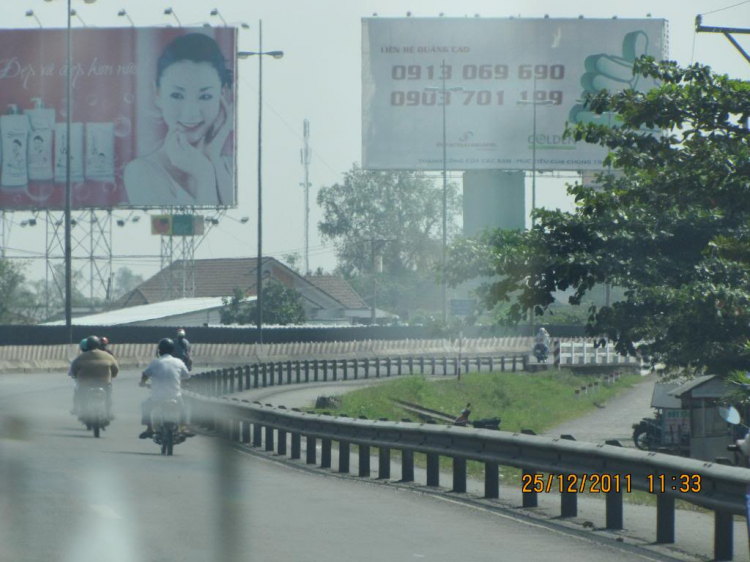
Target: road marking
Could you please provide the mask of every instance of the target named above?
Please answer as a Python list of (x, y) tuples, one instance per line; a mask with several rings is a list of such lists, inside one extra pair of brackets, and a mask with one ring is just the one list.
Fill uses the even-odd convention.
[(106, 505), (100, 504), (90, 504), (90, 508), (96, 513), (105, 519), (120, 520), (122, 519), (112, 508)]

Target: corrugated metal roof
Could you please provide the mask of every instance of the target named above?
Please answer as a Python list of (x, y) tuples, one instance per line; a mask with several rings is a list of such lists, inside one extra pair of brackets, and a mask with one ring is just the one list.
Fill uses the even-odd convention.
[(681, 385), (678, 383), (656, 383), (653, 391), (651, 403), (651, 408), (673, 408), (680, 409), (682, 406), (681, 400), (673, 395), (669, 393), (677, 388)]
[[(222, 297), (198, 297), (196, 298), (188, 298), (166, 301), (114, 310), (92, 315), (74, 318), (71, 322), (75, 325), (106, 326), (124, 325), (193, 313), (222, 307)], [(44, 325), (64, 325), (65, 321), (54, 321)], [(247, 297), (245, 301), (254, 301), (256, 297)]]
[(669, 391), (669, 394), (677, 397), (681, 397), (684, 394), (691, 391), (696, 388), (708, 382), (713, 379), (716, 375), (705, 375), (703, 376), (699, 376), (671, 391)]

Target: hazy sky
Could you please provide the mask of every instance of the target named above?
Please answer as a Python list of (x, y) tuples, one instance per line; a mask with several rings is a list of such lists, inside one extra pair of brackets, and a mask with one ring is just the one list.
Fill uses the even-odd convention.
[[(263, 50), (284, 50), (283, 60), (265, 59), (263, 67), (264, 124), (263, 131), (264, 254), (278, 257), (303, 250), (303, 171), (300, 162), (303, 119), (310, 119), (312, 151), (311, 180), (311, 268), (336, 266), (333, 246), (323, 246), (316, 229), (320, 214), (314, 202), (318, 187), (338, 182), (344, 172), (361, 159), (361, 18), (373, 15), (399, 18), (411, 10), (413, 17), (433, 17), (444, 11), (446, 17), (480, 16), (485, 17), (549, 17), (623, 18), (660, 17), (669, 21), (669, 57), (684, 65), (696, 60), (736, 78), (750, 79), (750, 65), (721, 34), (694, 34), (695, 15), (704, 14), (704, 25), (750, 26), (750, 2), (716, 12), (741, 0), (592, 1), (526, 0), (338, 0), (253, 2), (246, 0), (100, 0), (92, 5), (73, 0), (73, 5), (88, 26), (123, 26), (129, 23), (116, 12), (125, 7), (137, 26), (176, 24), (175, 19), (162, 13), (171, 6), (183, 25), (210, 23), (220, 25), (222, 20), (209, 14), (216, 7), (228, 23), (248, 22), (250, 29), (240, 31), (240, 50), (257, 50), (257, 21), (263, 19)], [(239, 209), (233, 210), (211, 231), (196, 254), (198, 258), (255, 256), (257, 248), (257, 59), (239, 61), (238, 107)], [(114, 229), (114, 270), (124, 265), (148, 277), (159, 269), (159, 238), (150, 234), (149, 220)], [(0, 26), (10, 28), (36, 27), (36, 22), (24, 13), (32, 8), (45, 27), (65, 27), (65, 0), (0, 0)], [(34, 228), (17, 226), (29, 213), (14, 213), (8, 254), (44, 256), (45, 232), (42, 220)], [(541, 177), (536, 184), (538, 205), (568, 208), (563, 181)], [(44, 276), (44, 262), (39, 259), (31, 261), (27, 274), (34, 279)], [(746, 49), (750, 49), (750, 39), (738, 37)], [(152, 256), (144, 259), (121, 257), (135, 254)], [(245, 225), (238, 222), (243, 215), (251, 218)]]

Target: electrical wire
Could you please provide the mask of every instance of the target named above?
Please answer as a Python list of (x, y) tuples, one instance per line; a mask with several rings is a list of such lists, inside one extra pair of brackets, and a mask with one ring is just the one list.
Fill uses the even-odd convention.
[(750, 3), (750, 0), (745, 0), (745, 1), (729, 6), (700, 14), (698, 14), (702, 16), (711, 14), (719, 12), (733, 8), (739, 6)]

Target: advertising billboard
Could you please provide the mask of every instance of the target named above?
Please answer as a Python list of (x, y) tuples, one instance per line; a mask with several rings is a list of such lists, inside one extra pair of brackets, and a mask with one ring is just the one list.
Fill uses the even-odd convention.
[[(88, 28), (71, 30), (72, 64), (67, 70), (67, 29), (0, 30), (0, 209), (59, 209), (64, 206), (69, 147), (72, 207), (78, 208), (236, 207), (236, 83), (235, 78), (236, 28), (232, 28)], [(68, 76), (72, 85), (70, 129), (66, 125)]]
[(581, 101), (587, 92), (633, 88), (644, 92), (654, 86), (653, 80), (632, 76), (633, 61), (644, 54), (660, 60), (666, 58), (666, 20), (656, 19), (598, 19), (390, 18), (363, 18), (362, 23), (362, 120), (363, 168), (377, 169), (442, 170), (444, 147), (448, 170), (496, 169), (527, 170), (533, 168), (532, 155), (535, 144), (537, 170), (574, 170), (601, 169), (606, 149), (562, 138), (566, 122), (615, 122), (617, 115), (596, 116), (584, 110)]

